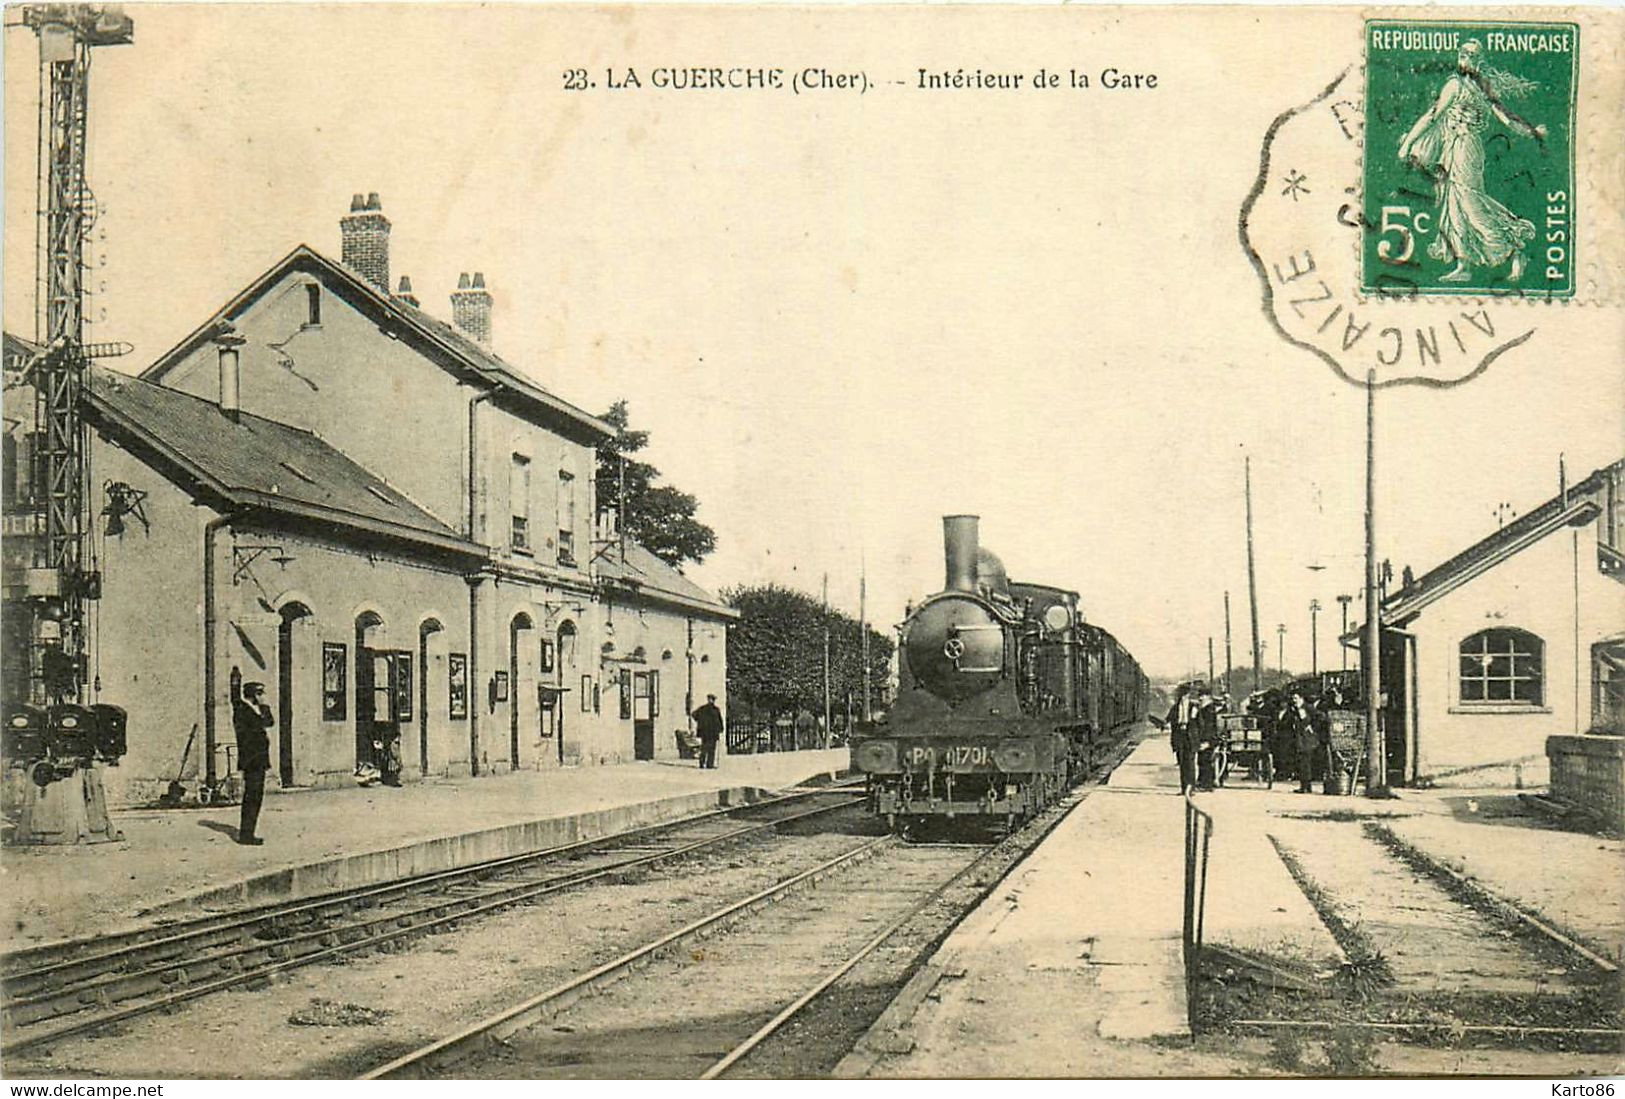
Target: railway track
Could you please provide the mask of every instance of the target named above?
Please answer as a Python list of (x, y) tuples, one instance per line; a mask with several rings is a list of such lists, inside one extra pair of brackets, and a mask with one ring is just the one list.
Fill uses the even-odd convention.
[(756, 836), (853, 805), (855, 792), (847, 787), (804, 792), (597, 839), (388, 882), (201, 917), (103, 939), (79, 940), (0, 957), (0, 980), (4, 987), (4, 1038), (0, 1050), (5, 1055), (93, 1031), (304, 966), (379, 947), (571, 889)]
[[(1088, 792), (1087, 785), (999, 844), (909, 844), (894, 836), (872, 839), (731, 903), (435, 1042), (406, 1053), (364, 1074), (363, 1079), (597, 1076), (710, 1079), (732, 1075), (868, 959), (958, 887), (956, 914), (981, 901), (1010, 867), (1033, 849)], [(939, 937), (905, 950), (909, 956), (892, 976), (899, 987)], [(642, 970), (636, 995), (593, 996)], [(1126, 755), (1132, 744), (1115, 749), (1094, 775), (1097, 782)], [(658, 1030), (659, 1040), (628, 1048), (626, 1033)], [(567, 1012), (570, 1026), (546, 1026)], [(986, 881), (976, 880), (979, 872), (991, 869)]]

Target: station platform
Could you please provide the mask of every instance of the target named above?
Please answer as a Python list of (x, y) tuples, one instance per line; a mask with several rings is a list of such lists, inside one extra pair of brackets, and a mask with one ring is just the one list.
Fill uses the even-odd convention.
[[(1191, 1043), (1182, 948), (1185, 805), (1167, 735), (1142, 729), (1143, 739), (1103, 787), (1093, 791), (954, 930), (836, 1070), (841, 1078), (1142, 1077), (1249, 1077), (1277, 1072), (1253, 1058)], [(1618, 839), (1561, 829), (1522, 802), (1513, 790), (1400, 790), (1394, 799), (1296, 794), (1294, 782), (1269, 787), (1238, 777), (1227, 787), (1194, 795), (1192, 803), (1212, 819), (1203, 942), (1329, 978), (1347, 958), (1281, 859), (1275, 840), (1318, 847), (1354, 842), (1385, 858), (1361, 830), (1366, 823), (1389, 830), (1424, 855), (1560, 928), (1605, 956), (1620, 957), (1625, 910), (1625, 849)]]
[(394, 787), (282, 791), (266, 796), (258, 830), (264, 846), (237, 845), (238, 807), (115, 810), (111, 816), (124, 837), (118, 842), (69, 847), (8, 847), (0, 850), (0, 885), (5, 922), (0, 951), (160, 922), (195, 911), (310, 894), (598, 837), (757, 799), (766, 793), (847, 768), (848, 750), (838, 749), (721, 757), (715, 770), (700, 770), (693, 761), (665, 761), (512, 773), (474, 779), (436, 779)]

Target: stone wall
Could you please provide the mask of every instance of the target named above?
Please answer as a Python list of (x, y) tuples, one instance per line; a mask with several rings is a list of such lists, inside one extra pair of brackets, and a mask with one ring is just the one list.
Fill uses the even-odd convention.
[(1551, 768), (1551, 793), (1554, 799), (1582, 808), (1612, 828), (1625, 827), (1625, 737), (1588, 735), (1560, 735), (1547, 738), (1546, 749)]

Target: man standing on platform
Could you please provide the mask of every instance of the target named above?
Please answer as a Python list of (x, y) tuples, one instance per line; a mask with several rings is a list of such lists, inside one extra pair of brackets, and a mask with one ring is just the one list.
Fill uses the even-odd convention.
[(706, 703), (694, 711), (692, 715), (696, 724), (696, 731), (700, 741), (699, 767), (703, 769), (715, 769), (718, 742), (723, 732), (724, 722), (714, 694), (708, 694)]
[(1179, 765), (1181, 796), (1190, 792), (1195, 788), (1196, 772), (1196, 749), (1195, 730), (1196, 704), (1188, 683), (1177, 688), (1175, 702), (1168, 712), (1166, 723), (1169, 729), (1171, 745)]
[(238, 751), (238, 764), (244, 778), (244, 789), (241, 806), (240, 826), (237, 842), (244, 845), (261, 845), (264, 841), (256, 835), (257, 822), (263, 798), (266, 771), (270, 768), (268, 730), (275, 723), (271, 712), (263, 700), (264, 685), (258, 681), (243, 684), (240, 696), (233, 701), (233, 721)]

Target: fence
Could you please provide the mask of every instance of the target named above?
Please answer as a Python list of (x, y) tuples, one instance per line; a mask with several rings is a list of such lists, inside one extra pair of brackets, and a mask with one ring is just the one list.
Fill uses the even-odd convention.
[[(823, 731), (817, 724), (798, 726), (788, 721), (744, 720), (730, 722), (726, 735), (727, 752), (735, 755), (817, 749), (825, 747)], [(838, 746), (845, 743), (844, 731), (837, 727), (834, 744)]]
[(1193, 1029), (1195, 1024), (1196, 986), (1199, 975), (1203, 938), (1209, 848), (1214, 826), (1213, 817), (1199, 809), (1187, 795), (1185, 809), (1185, 861), (1183, 939), (1183, 955), (1186, 983), (1187, 1003)]

